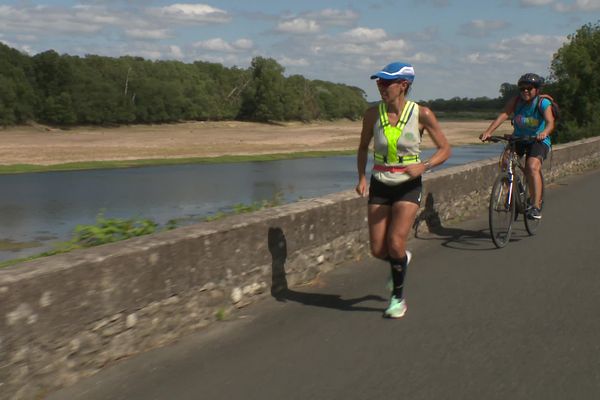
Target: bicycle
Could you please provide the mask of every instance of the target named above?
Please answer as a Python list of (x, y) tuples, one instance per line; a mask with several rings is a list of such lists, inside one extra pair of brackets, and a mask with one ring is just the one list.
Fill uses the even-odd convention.
[[(492, 187), (489, 206), (489, 227), (492, 240), (497, 248), (502, 248), (509, 242), (512, 232), (512, 223), (517, 220), (519, 214), (523, 214), (526, 231), (531, 235), (536, 234), (542, 219), (531, 219), (527, 217), (527, 212), (532, 203), (527, 180), (524, 173), (525, 169), (524, 157), (519, 157), (516, 151), (516, 143), (531, 143), (532, 139), (497, 136), (491, 136), (488, 140), (494, 142), (507, 142), (499, 160), (500, 174), (496, 177)], [(544, 190), (544, 179), (542, 173), (542, 200), (539, 208), (543, 208)]]

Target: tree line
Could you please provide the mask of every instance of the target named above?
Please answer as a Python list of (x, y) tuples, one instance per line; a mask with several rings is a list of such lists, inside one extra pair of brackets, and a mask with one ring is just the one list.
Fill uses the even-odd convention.
[[(285, 77), (283, 67), (271, 58), (255, 57), (247, 69), (199, 61), (188, 64), (177, 61), (152, 61), (130, 56), (116, 58), (88, 55), (84, 57), (61, 55), (51, 50), (30, 57), (0, 42), (0, 125), (22, 124), (32, 121), (63, 125), (96, 124), (157, 123), (191, 120), (307, 121), (345, 118), (360, 119), (368, 105), (363, 90), (356, 87), (317, 80), (309, 80), (299, 75)], [(578, 29), (554, 55), (550, 67), (551, 73), (544, 91), (552, 95), (560, 106), (561, 116), (557, 130), (559, 143), (596, 135), (600, 132), (600, 24), (589, 23)], [(498, 111), (519, 92), (517, 86), (511, 83), (501, 83), (498, 97), (439, 99), (421, 102), (437, 112), (457, 112)]]
[(51, 49), (31, 57), (0, 43), (0, 125), (22, 124), (32, 121), (62, 125), (95, 124), (160, 123), (188, 120), (223, 120), (282, 121), (295, 120), (308, 121), (318, 119), (360, 118), (367, 105), (364, 92), (360, 88), (317, 80), (310, 80), (298, 75), (284, 77), (284, 68), (274, 60), (260, 57), (254, 58), (249, 69), (227, 68), (219, 64), (199, 61), (188, 64), (177, 61), (151, 61), (138, 57), (113, 58), (94, 55), (79, 56), (61, 55)]

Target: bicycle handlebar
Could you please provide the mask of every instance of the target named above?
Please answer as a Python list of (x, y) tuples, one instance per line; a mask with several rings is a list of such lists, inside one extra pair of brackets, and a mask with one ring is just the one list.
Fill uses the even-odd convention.
[(509, 137), (502, 136), (498, 136), (494, 135), (486, 139), (486, 141), (490, 141), (495, 143), (503, 141), (505, 142), (512, 143), (532, 143), (536, 141), (536, 137), (521, 137), (507, 136)]

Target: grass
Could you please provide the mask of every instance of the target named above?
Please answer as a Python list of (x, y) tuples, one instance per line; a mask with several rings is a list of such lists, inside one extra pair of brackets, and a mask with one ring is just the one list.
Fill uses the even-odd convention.
[(224, 308), (220, 308), (216, 311), (215, 316), (216, 320), (219, 321), (223, 321), (226, 319), (227, 315), (227, 313), (225, 309)]
[(220, 211), (213, 215), (204, 218), (205, 221), (212, 221), (220, 219), (226, 217), (230, 215), (234, 215), (252, 212), (267, 208), (275, 207), (283, 204), (283, 192), (278, 192), (274, 194), (273, 199), (267, 200), (257, 201), (250, 204), (239, 203), (232, 206), (232, 208), (228, 211)]
[(101, 161), (77, 162), (49, 165), (18, 164), (8, 165), (0, 165), (0, 174), (38, 173), (42, 172), (65, 171), (128, 168), (154, 166), (192, 164), (210, 164), (229, 163), (252, 162), (275, 161), (279, 160), (303, 158), (313, 158), (355, 154), (357, 150), (345, 150), (343, 151), (315, 151), (288, 153), (282, 153), (258, 155), (234, 155), (214, 157), (202, 157), (159, 159), (147, 159), (116, 161)]
[[(0, 262), (0, 268), (12, 265), (21, 262), (58, 254), (69, 252), (77, 249), (86, 248), (119, 241), (134, 237), (146, 235), (156, 232), (160, 226), (155, 222), (148, 219), (133, 219), (105, 218), (101, 212), (97, 217), (95, 225), (79, 225), (75, 228), (74, 235), (70, 241), (57, 243), (54, 249), (36, 255)], [(162, 230), (172, 229), (170, 222)]]

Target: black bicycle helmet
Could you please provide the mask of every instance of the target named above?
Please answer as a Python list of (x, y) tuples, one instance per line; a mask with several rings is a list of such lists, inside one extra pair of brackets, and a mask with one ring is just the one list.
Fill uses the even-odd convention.
[(540, 88), (544, 83), (544, 78), (543, 78), (538, 75), (534, 73), (526, 73), (519, 78), (518, 82), (518, 86), (520, 86), (524, 84), (530, 84), (536, 88)]

